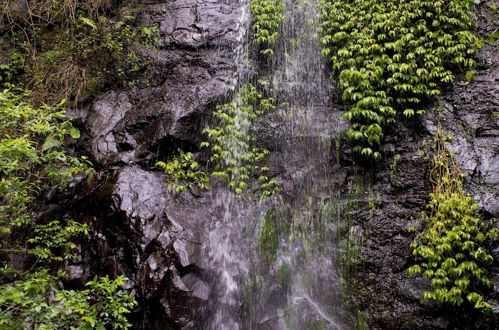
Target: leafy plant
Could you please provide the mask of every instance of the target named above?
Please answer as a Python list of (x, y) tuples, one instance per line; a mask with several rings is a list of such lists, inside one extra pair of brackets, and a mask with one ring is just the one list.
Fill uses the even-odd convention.
[(266, 173), (270, 168), (256, 164), (265, 157), (270, 151), (252, 146), (254, 139), (251, 132), (253, 124), (257, 118), (265, 112), (275, 108), (273, 99), (264, 97), (252, 84), (242, 86), (232, 102), (224, 105), (219, 105), (213, 115), (218, 122), (218, 127), (205, 129), (211, 142), (203, 142), (200, 147), (210, 147), (212, 154), (210, 159), (215, 165), (215, 170), (212, 175), (227, 181), (230, 188), (240, 195), (249, 187), (249, 181), (252, 174), (257, 174), (262, 198), (268, 197), (279, 191), (276, 180), (270, 179)]
[[(134, 298), (121, 289), (125, 279), (120, 277), (113, 281), (105, 277), (95, 279), (87, 285), (88, 289), (78, 291), (61, 289), (60, 282), (66, 274), (56, 271), (64, 261), (74, 258), (73, 252), (76, 246), (71, 240), (78, 235), (88, 233), (89, 226), (72, 221), (59, 221), (43, 222), (34, 216), (36, 199), (49, 188), (64, 188), (75, 174), (93, 173), (86, 159), (71, 155), (64, 146), (66, 138), (79, 138), (79, 132), (64, 115), (63, 102), (55, 107), (43, 106), (35, 109), (28, 104), (29, 93), (17, 89), (0, 91), (0, 228), (2, 256), (0, 260), (0, 327), (12, 329), (101, 328), (108, 325), (117, 328), (129, 327), (125, 316), (135, 304)], [(18, 269), (4, 255), (14, 253), (25, 254), (32, 263), (31, 269)]]
[[(262, 199), (270, 196), (279, 191), (276, 180), (267, 177), (268, 167), (256, 165), (268, 155), (268, 150), (258, 148), (253, 146), (254, 138), (252, 134), (252, 127), (256, 119), (266, 111), (275, 108), (273, 99), (264, 97), (252, 84), (245, 84), (238, 92), (233, 102), (218, 106), (213, 114), (218, 126), (203, 130), (208, 136), (209, 142), (205, 141), (200, 144), (201, 148), (210, 148), (211, 154), (210, 160), (214, 165), (214, 170), (210, 175), (227, 181), (229, 186), (237, 195), (241, 195), (250, 185), (250, 179), (253, 175), (257, 175)], [(194, 160), (194, 156), (191, 152), (186, 153), (178, 148), (178, 155), (168, 162), (157, 162), (156, 166), (161, 167), (167, 175), (168, 189), (180, 192), (193, 186), (206, 189), (209, 184), (208, 174), (199, 170), (200, 164)]]
[(33, 232), (33, 237), (26, 241), (33, 247), (27, 251), (30, 254), (36, 256), (39, 260), (56, 261), (60, 261), (74, 259), (73, 252), (77, 245), (69, 240), (73, 237), (82, 234), (88, 234), (89, 230), (88, 225), (82, 224), (72, 221), (68, 221), (64, 227), (62, 227), (60, 221), (53, 221), (47, 224), (35, 224)]
[(178, 149), (178, 155), (168, 162), (166, 163), (157, 161), (156, 166), (162, 168), (167, 175), (167, 179), (168, 189), (177, 192), (181, 192), (190, 187), (195, 186), (201, 189), (206, 189), (209, 184), (209, 179), (206, 173), (202, 171), (198, 171), (200, 167), (199, 163), (194, 160), (194, 155), (189, 152), (185, 153), (182, 149)]
[(19, 94), (6, 90), (0, 93), (0, 227), (0, 231), (8, 232), (10, 227), (30, 223), (31, 219), (29, 209), (31, 204), (38, 194), (53, 185), (65, 186), (68, 180), (78, 173), (92, 171), (84, 157), (80, 158), (69, 155), (63, 147), (64, 140), (68, 137), (79, 138), (78, 131), (65, 116), (65, 112), (62, 108), (63, 101), (56, 107), (44, 106), (36, 110), (27, 104), (28, 92)]
[(477, 52), (478, 38), (470, 31), (474, 26), (472, 15), (473, 2), (468, 0), (389, 0), (385, 1), (367, 0), (322, 0), (321, 5), (323, 54), (330, 56), (334, 72), (339, 76), (339, 86), (343, 91), (343, 99), (349, 107), (344, 116), (351, 124), (345, 135), (355, 143), (354, 151), (359, 154), (376, 159), (382, 158), (378, 149), (383, 137), (383, 126), (394, 122), (398, 113), (408, 117), (423, 113), (424, 103), (441, 92), (440, 87), (449, 84), (455, 79), (454, 70), (467, 71), (466, 78), (473, 80), (475, 63), (473, 57)]
[(479, 205), (473, 201), (472, 197), (465, 193), (462, 184), (462, 176), (455, 162), (454, 156), (446, 148), (445, 138), (442, 133), (438, 131), (435, 142), (435, 152), (431, 177), (434, 186), (430, 201), (426, 211), (421, 214), (428, 227), (420, 234), (411, 246), (416, 263), (408, 269), (408, 274), (421, 274), (425, 277), (431, 279), (432, 290), (423, 293), (423, 299), (433, 299), (453, 305), (461, 305), (466, 301), (478, 309), (487, 309), (491, 307), (485, 300), (480, 290), (491, 286), (486, 266), (492, 262), (493, 258), (487, 250), (486, 245), (487, 241), (494, 241), (498, 236), (498, 229), (489, 227), (485, 221), (481, 220), (477, 212)]
[(86, 290), (64, 290), (58, 288), (57, 283), (65, 274), (52, 275), (46, 270), (40, 270), (11, 285), (4, 286), (0, 295), (0, 308), (2, 312), (0, 316), (0, 326), (4, 328), (13, 329), (25, 328), (30, 329), (104, 329), (111, 326), (115, 329), (126, 329), (131, 326), (124, 315), (131, 311), (136, 302), (132, 296), (125, 293), (122, 289), (126, 279), (122, 276), (110, 281), (108, 277), (95, 278), (86, 284)]
[(263, 54), (273, 55), (274, 53), (272, 45), (276, 43), (279, 37), (279, 33), (278, 30), (284, 19), (284, 0), (252, 0), (250, 4), (250, 9), (254, 19), (253, 29), (254, 33), (254, 42), (265, 45), (266, 48), (259, 51)]
[(11, 54), (11, 59), (9, 63), (3, 64), (0, 65), (0, 88), (4, 89), (5, 88), (9, 88), (13, 87), (12, 82), (14, 76), (18, 75), (24, 65), (25, 59), (23, 55), (18, 53)]

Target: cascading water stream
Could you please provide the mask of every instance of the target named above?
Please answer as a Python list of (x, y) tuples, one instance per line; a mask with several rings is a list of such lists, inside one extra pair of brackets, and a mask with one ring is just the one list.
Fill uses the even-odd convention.
[[(331, 85), (318, 44), (318, 12), (315, 0), (286, 0), (286, 19), (281, 30), (281, 40), (267, 72), (261, 72), (259, 83), (271, 88), (278, 102), (282, 104), (276, 112), (262, 119), (261, 125), (274, 127), (266, 144), (272, 150), (270, 166), (278, 171), (283, 187), (282, 197), (260, 205), (251, 200), (239, 198), (230, 192), (220, 188), (214, 190), (217, 214), (213, 214), (209, 237), (203, 247), (209, 259), (209, 265), (217, 275), (217, 287), (210, 303), (214, 305), (214, 311), (205, 324), (204, 329), (344, 329), (339, 291), (341, 279), (338, 273), (338, 253), (337, 243), (341, 225), (340, 216), (343, 203), (338, 194), (339, 181), (334, 172), (335, 152), (339, 138), (339, 113), (330, 107), (329, 98)], [(238, 53), (240, 63), (246, 63), (246, 46), (242, 46)], [(235, 118), (243, 131), (249, 131), (248, 123), (240, 118)], [(242, 22), (247, 18), (247, 12), (243, 11)]]

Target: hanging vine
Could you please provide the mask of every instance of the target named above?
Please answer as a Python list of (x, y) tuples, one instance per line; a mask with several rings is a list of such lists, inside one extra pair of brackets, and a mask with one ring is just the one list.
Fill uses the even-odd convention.
[(283, 0), (252, 0), (250, 6), (251, 13), (254, 18), (253, 28), (254, 34), (254, 40), (255, 42), (264, 46), (260, 53), (267, 55), (273, 55), (274, 51), (271, 46), (276, 43), (279, 37), (279, 33), (278, 30), (284, 19), (284, 10), (285, 8)]
[(472, 197), (464, 192), (462, 184), (462, 175), (458, 168), (453, 154), (446, 149), (446, 137), (438, 131), (434, 142), (435, 148), (431, 178), (433, 189), (431, 200), (422, 216), (427, 225), (426, 229), (419, 235), (411, 246), (416, 263), (407, 270), (409, 274), (422, 274), (423, 277), (431, 279), (432, 291), (423, 292), (423, 299), (433, 299), (453, 305), (460, 305), (467, 302), (477, 309), (490, 309), (491, 305), (484, 301), (483, 291), (491, 286), (487, 267), (494, 259), (487, 250), (487, 242), (493, 242), (498, 236), (498, 230), (481, 219), (477, 212), (479, 205), (473, 201)]
[(354, 151), (359, 154), (376, 159), (382, 158), (379, 149), (383, 136), (383, 129), (386, 124), (393, 123), (400, 113), (407, 117), (423, 113), (424, 106), (431, 98), (441, 94), (441, 87), (454, 82), (454, 71), (466, 72), (466, 78), (471, 81), (474, 77), (475, 62), (472, 57), (477, 53), (478, 38), (470, 31), (474, 26), (472, 15), (473, 2), (469, 0), (391, 0), (384, 1), (366, 0), (321, 0), (321, 25), (323, 54), (330, 57), (334, 74), (339, 77), (339, 87), (344, 91), (342, 96), (348, 108), (343, 117), (351, 123), (346, 135), (355, 144)]
[[(208, 136), (208, 140), (201, 143), (200, 148), (209, 148), (211, 152), (210, 162), (214, 165), (214, 170), (210, 175), (227, 181), (229, 188), (239, 196), (250, 187), (250, 180), (252, 176), (258, 177), (261, 198), (268, 198), (279, 191), (276, 179), (270, 179), (267, 173), (269, 168), (257, 164), (269, 154), (268, 150), (254, 146), (254, 138), (252, 134), (252, 128), (256, 119), (267, 111), (275, 109), (274, 99), (266, 97), (251, 84), (245, 84), (239, 90), (232, 102), (218, 106), (213, 114), (217, 126), (203, 130)], [(168, 176), (167, 180), (169, 189), (179, 192), (188, 187), (196, 186), (201, 189), (206, 189), (209, 184), (209, 178), (207, 174), (199, 170), (200, 164), (194, 160), (192, 153), (185, 153), (179, 149), (179, 154), (167, 163), (159, 162), (156, 165), (162, 168)]]

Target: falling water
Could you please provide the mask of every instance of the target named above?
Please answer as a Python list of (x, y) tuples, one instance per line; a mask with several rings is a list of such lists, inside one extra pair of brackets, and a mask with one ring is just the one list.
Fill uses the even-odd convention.
[[(340, 232), (342, 200), (338, 194), (340, 181), (335, 175), (336, 151), (338, 147), (339, 125), (338, 111), (330, 106), (331, 85), (318, 44), (318, 13), (316, 0), (286, 0), (286, 19), (281, 30), (281, 40), (272, 59), (260, 69), (259, 86), (271, 90), (280, 104), (279, 109), (262, 119), (259, 137), (269, 135), (262, 143), (273, 151), (269, 163), (276, 171), (283, 188), (282, 196), (264, 204), (259, 204), (249, 198), (243, 199), (222, 188), (214, 190), (216, 205), (209, 236), (204, 246), (210, 264), (217, 277), (217, 287), (210, 303), (214, 305), (214, 311), (204, 327), (212, 329), (345, 329), (340, 301), (340, 284), (337, 239)], [(246, 63), (247, 43), (238, 52), (238, 62)], [(248, 21), (248, 12), (242, 11), (241, 24)]]
[[(241, 328), (241, 320), (239, 311), (241, 295), (240, 290), (242, 284), (249, 274), (248, 259), (241, 247), (251, 245), (251, 240), (244, 236), (244, 230), (248, 219), (260, 218), (260, 210), (234, 194), (229, 190), (220, 187), (213, 189), (214, 212), (209, 230), (208, 238), (203, 246), (211, 267), (217, 276), (215, 294), (211, 296), (211, 303), (215, 306), (212, 314), (205, 323), (204, 328), (216, 330), (237, 330)], [(249, 10), (249, 0), (240, 0), (241, 4), (240, 18), (238, 24), (238, 31), (240, 31), (234, 51), (237, 66), (232, 85), (235, 89), (246, 80), (245, 75), (249, 67), (248, 35), (250, 19)], [(236, 116), (235, 125), (239, 131), (248, 132), (250, 128), (250, 122), (242, 116)], [(240, 155), (245, 151), (238, 148), (233, 146)], [(232, 100), (237, 104), (240, 100)]]

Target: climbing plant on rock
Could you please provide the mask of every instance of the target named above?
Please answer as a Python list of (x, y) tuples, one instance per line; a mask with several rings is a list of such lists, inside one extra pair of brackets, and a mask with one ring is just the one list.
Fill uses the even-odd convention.
[(168, 189), (177, 192), (181, 192), (188, 188), (195, 186), (201, 189), (206, 189), (209, 183), (209, 179), (207, 175), (204, 171), (199, 170), (200, 165), (194, 158), (194, 154), (190, 152), (185, 153), (182, 149), (178, 149), (178, 154), (173, 159), (166, 163), (161, 161), (156, 163), (156, 166), (161, 167), (167, 176)]
[(431, 179), (434, 187), (431, 195), (431, 200), (422, 216), (427, 226), (411, 246), (416, 263), (408, 269), (408, 274), (421, 274), (425, 277), (431, 279), (432, 290), (423, 293), (423, 299), (433, 299), (453, 305), (462, 305), (465, 301), (478, 309), (487, 309), (491, 307), (483, 298), (482, 290), (490, 287), (489, 273), (486, 266), (492, 262), (493, 258), (487, 250), (486, 243), (493, 241), (498, 238), (498, 229), (490, 226), (480, 218), (477, 212), (479, 205), (473, 201), (472, 197), (464, 192), (462, 184), (462, 176), (455, 162), (454, 156), (447, 149), (444, 135), (438, 131), (435, 141), (435, 150)]
[(452, 82), (455, 78), (453, 71), (464, 71), (468, 80), (473, 80), (475, 63), (473, 57), (477, 52), (477, 37), (470, 31), (474, 26), (472, 15), (473, 2), (469, 0), (389, 0), (385, 1), (369, 0), (321, 0), (321, 26), (323, 54), (331, 58), (334, 73), (339, 77), (339, 86), (343, 91), (342, 97), (348, 107), (344, 117), (352, 123), (346, 133), (347, 137), (355, 144), (354, 151), (359, 154), (377, 159), (381, 158), (379, 148), (383, 135), (384, 126), (395, 121), (396, 115), (401, 112), (407, 118), (424, 112), (424, 103), (441, 93), (441, 87)]
[(254, 146), (254, 137), (252, 133), (252, 127), (258, 117), (267, 111), (275, 108), (273, 98), (266, 98), (252, 84), (245, 84), (240, 89), (232, 102), (224, 105), (219, 105), (213, 115), (218, 123), (216, 127), (206, 129), (210, 142), (202, 143), (201, 147), (210, 147), (212, 152), (211, 160), (215, 165), (213, 176), (221, 178), (229, 182), (229, 187), (239, 194), (249, 187), (249, 181), (252, 174), (257, 175), (261, 192), (263, 198), (269, 197), (278, 191), (276, 180), (270, 179), (266, 173), (270, 168), (256, 164), (268, 155), (269, 151)]
[[(268, 197), (279, 191), (276, 179), (270, 179), (267, 174), (269, 167), (257, 165), (262, 160), (268, 155), (269, 151), (254, 146), (253, 126), (257, 118), (267, 111), (275, 108), (274, 99), (265, 97), (252, 84), (245, 84), (239, 90), (232, 102), (222, 105), (218, 105), (213, 115), (217, 126), (203, 130), (208, 136), (209, 141), (205, 141), (200, 144), (200, 148), (209, 148), (211, 152), (210, 162), (214, 165), (214, 170), (210, 175), (227, 181), (231, 190), (240, 195), (250, 187), (250, 178), (257, 175), (262, 198)], [(206, 189), (210, 183), (208, 174), (200, 170), (200, 164), (195, 160), (193, 153), (186, 153), (179, 149), (179, 154), (168, 162), (159, 162), (155, 164), (162, 168), (167, 175), (167, 181), (169, 189), (179, 192), (196, 185), (199, 189)]]
[(283, 0), (252, 0), (250, 6), (251, 13), (254, 18), (253, 28), (254, 34), (254, 40), (256, 43), (264, 45), (264, 49), (260, 51), (263, 54), (275, 54), (271, 46), (276, 43), (279, 37), (279, 32), (277, 31), (281, 25), (284, 18), (284, 10), (285, 8)]

